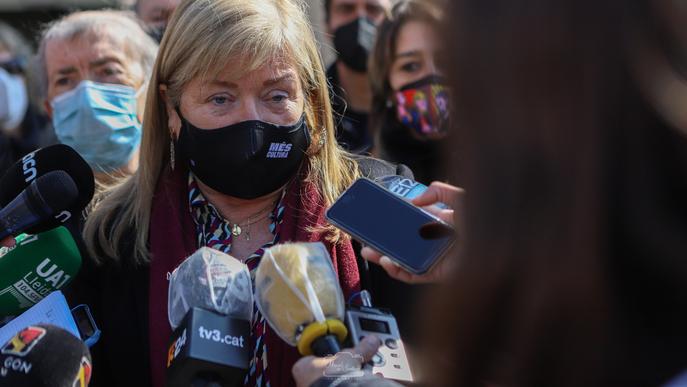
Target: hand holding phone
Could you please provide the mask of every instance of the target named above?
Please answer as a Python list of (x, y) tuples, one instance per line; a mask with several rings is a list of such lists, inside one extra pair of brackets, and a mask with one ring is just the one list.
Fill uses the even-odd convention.
[[(433, 268), (424, 274), (418, 275), (408, 271), (396, 264), (388, 257), (370, 247), (364, 247), (361, 252), (362, 256), (367, 260), (381, 266), (387, 273), (391, 277), (400, 281), (411, 284), (422, 283), (437, 283), (442, 281), (449, 276), (449, 274), (455, 265), (456, 261), (453, 257), (447, 257), (441, 258)], [(465, 192), (460, 188), (444, 183), (434, 181), (424, 193), (412, 200), (413, 204), (427, 208), (426, 206), (431, 206), (437, 202), (448, 203), (452, 209), (438, 209), (434, 214), (444, 221), (450, 224), (454, 224), (454, 209), (459, 214), (461, 213), (462, 203), (462, 196)]]
[[(381, 252), (408, 271), (417, 275), (423, 274), (429, 271), (452, 245), (455, 236), (452, 227), (437, 217), (402, 199), (370, 180), (364, 178), (356, 181), (332, 206), (327, 212), (327, 218), (331, 223), (350, 234), (355, 238)], [(427, 227), (431, 230), (443, 230), (443, 232), (426, 234)]]

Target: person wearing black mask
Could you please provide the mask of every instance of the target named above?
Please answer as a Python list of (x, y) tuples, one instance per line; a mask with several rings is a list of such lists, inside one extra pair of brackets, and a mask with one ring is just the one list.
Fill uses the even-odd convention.
[(159, 43), (161, 41), (167, 26), (168, 20), (176, 8), (179, 4), (181, 0), (137, 0), (135, 7), (136, 16), (146, 25), (148, 34)]
[(370, 151), (373, 145), (373, 141), (368, 129), (368, 120), (372, 99), (372, 95), (367, 76), (367, 67), (368, 57), (374, 43), (377, 25), (383, 20), (391, 5), (391, 0), (324, 0), (327, 30), (333, 37), (334, 47), (338, 54), (337, 60), (328, 68), (327, 76), (332, 87), (332, 101), (337, 127), (337, 139), (342, 146), (353, 153), (363, 154)]
[[(360, 289), (360, 277), (351, 239), (325, 220), (325, 210), (360, 176), (374, 177), (408, 173), (407, 169), (362, 156), (354, 159), (337, 145), (325, 72), (311, 27), (298, 0), (183, 0), (173, 14), (159, 50), (148, 86), (137, 172), (105, 190), (88, 214), (83, 233), (90, 255), (89, 263), (100, 263), (90, 272), (82, 272), (71, 286), (72, 303), (87, 303), (104, 333), (93, 353), (95, 363), (102, 364), (94, 378), (94, 386), (129, 386), (132, 380), (143, 386), (164, 387), (168, 342), (172, 330), (167, 317), (168, 273), (200, 247), (216, 248), (244, 262), (252, 270), (256, 269), (266, 248), (282, 242), (322, 242), (327, 248), (344, 295), (349, 297)], [(244, 386), (294, 386), (290, 369), (300, 356), (297, 349), (282, 340), (255, 309), (248, 343), (250, 363)], [(130, 358), (125, 369), (118, 365), (126, 352)], [(132, 343), (143, 350), (131, 351)]]
[(450, 96), (440, 61), (443, 43), (438, 26), (442, 23), (444, 2), (440, 0), (403, 0), (395, 5), (390, 14), (380, 25), (376, 42), (371, 55), (369, 72), (373, 95), (372, 110), (370, 116), (370, 127), (375, 139), (375, 155), (383, 159), (408, 165), (414, 173), (417, 180), (425, 184), (435, 181), (444, 181), (447, 177), (446, 164), (441, 147), (448, 133)]

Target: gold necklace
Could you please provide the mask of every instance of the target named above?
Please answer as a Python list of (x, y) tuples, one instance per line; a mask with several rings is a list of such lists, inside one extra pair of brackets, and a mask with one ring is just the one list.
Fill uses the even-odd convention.
[[(239, 222), (235, 223), (228, 219), (227, 220), (231, 225), (231, 232), (234, 237), (239, 237), (243, 232), (243, 228), (246, 228), (245, 234), (246, 240), (250, 241), (250, 226), (262, 220), (273, 212), (269, 209), (273, 209), (277, 202), (273, 202), (259, 211), (247, 217), (246, 220), (248, 222), (243, 223)], [(263, 214), (256, 218), (254, 218), (261, 214)]]

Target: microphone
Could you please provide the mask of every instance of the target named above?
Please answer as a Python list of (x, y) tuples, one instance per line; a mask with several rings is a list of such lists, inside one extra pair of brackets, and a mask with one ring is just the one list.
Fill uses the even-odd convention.
[(59, 227), (44, 233), (17, 238), (17, 246), (0, 256), (0, 316), (15, 316), (37, 303), (53, 291), (61, 289), (71, 281), (78, 272), (81, 265), (81, 254), (70, 232), (64, 227)]
[(30, 325), (23, 329), (0, 348), (0, 387), (83, 387), (88, 386), (92, 372), (92, 363), (90, 354), (88, 349), (82, 341), (64, 329), (48, 324)]
[(228, 386), (242, 384), (249, 364), (251, 354), (247, 341), (250, 336), (250, 324), (253, 306), (253, 298), (250, 274), (247, 266), (233, 257), (216, 250), (204, 247), (196, 251), (176, 268), (170, 276), (168, 298), (168, 315), (170, 324), (174, 330), (170, 342), (167, 361), (167, 385), (171, 387), (206, 386)]
[(72, 205), (78, 196), (78, 190), (74, 182), (65, 171), (52, 171), (32, 181), (29, 186), (25, 189), (0, 211), (0, 240), (11, 235), (16, 235), (41, 222), (49, 219), (56, 214)]
[[(91, 200), (95, 189), (95, 184), (92, 170), (86, 161), (72, 148), (63, 144), (56, 144), (35, 151), (26, 155), (9, 168), (0, 181), (0, 206), (5, 207), (18, 196), (34, 181), (40, 177), (54, 171), (64, 171), (73, 181), (77, 188), (78, 198), (70, 205), (56, 214), (51, 215), (52, 219), (46, 219), (26, 230), (27, 233), (36, 234), (55, 228), (70, 220), (74, 215), (78, 216)], [(47, 192), (41, 189), (41, 193)]]
[(257, 269), (255, 279), (255, 294), (257, 306), (271, 327), (285, 342), (297, 347), (301, 355), (314, 355), (322, 357), (340, 352), (340, 345), (345, 339), (348, 332), (343, 322), (345, 313), (343, 295), (328, 252), (322, 243), (293, 243), (276, 245), (266, 250)]

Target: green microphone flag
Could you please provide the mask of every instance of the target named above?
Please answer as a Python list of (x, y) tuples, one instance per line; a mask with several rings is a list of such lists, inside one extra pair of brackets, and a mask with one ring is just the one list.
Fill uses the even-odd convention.
[(16, 238), (17, 244), (15, 248), (0, 250), (0, 318), (17, 315), (40, 301), (51, 292), (61, 289), (71, 281), (78, 272), (81, 264), (81, 256), (78, 248), (69, 231), (61, 226), (54, 229), (35, 235), (22, 235)]

